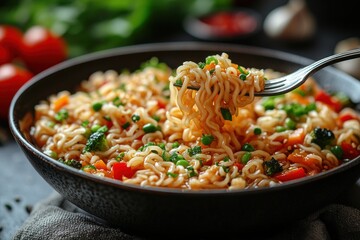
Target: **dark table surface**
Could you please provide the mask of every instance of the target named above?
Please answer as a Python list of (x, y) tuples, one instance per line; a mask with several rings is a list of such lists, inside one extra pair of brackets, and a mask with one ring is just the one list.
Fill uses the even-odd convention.
[[(7, 127), (7, 123), (3, 121), (0, 125), (0, 142), (1, 140), (0, 152), (0, 238), (5, 240), (10, 239), (16, 231), (23, 223), (26, 219), (33, 205), (50, 194), (53, 190), (40, 176), (32, 167), (13, 139)], [(250, 45), (279, 50), (292, 53), (315, 60), (333, 53), (336, 43), (344, 39), (351, 37), (360, 37), (360, 32), (357, 26), (342, 23), (334, 24), (327, 20), (329, 16), (321, 16), (318, 20), (319, 24), (315, 36), (311, 41), (300, 44), (292, 44), (276, 41), (267, 37), (262, 30), (254, 38), (234, 41), (234, 44)], [(178, 29), (165, 35), (159, 35), (146, 40), (146, 42), (187, 41), (198, 41), (184, 32), (180, 26)], [(349, 204), (360, 208), (360, 179), (350, 190), (347, 194), (346, 198)], [(280, 1), (258, 1), (257, 10), (265, 16), (273, 7), (286, 1)]]

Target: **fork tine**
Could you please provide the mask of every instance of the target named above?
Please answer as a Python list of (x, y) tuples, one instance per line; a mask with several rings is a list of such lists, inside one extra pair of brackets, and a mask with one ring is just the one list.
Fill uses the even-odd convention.
[(278, 88), (284, 86), (285, 84), (286, 79), (285, 78), (281, 78), (279, 79), (269, 80), (265, 82), (264, 90), (272, 89), (274, 88)]

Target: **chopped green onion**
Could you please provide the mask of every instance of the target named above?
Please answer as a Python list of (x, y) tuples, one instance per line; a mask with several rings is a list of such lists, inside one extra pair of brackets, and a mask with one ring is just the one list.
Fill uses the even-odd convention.
[(134, 114), (134, 116), (133, 114), (131, 118), (133, 122), (138, 122), (140, 120), (140, 116), (136, 114)]
[(178, 174), (170, 172), (167, 172), (167, 175), (173, 178), (175, 178), (179, 175)]
[(87, 127), (89, 125), (89, 121), (87, 120), (86, 120), (82, 122), (81, 125), (83, 127)]
[(182, 80), (181, 79), (177, 79), (175, 82), (175, 85), (178, 86), (182, 86), (183, 84)]
[(199, 62), (198, 64), (199, 68), (203, 69), (206, 65), (204, 62)]
[(239, 70), (241, 74), (243, 74), (247, 75), (248, 74), (247, 70), (243, 67), (242, 66), (238, 66), (238, 70)]
[(188, 152), (190, 156), (196, 155), (197, 154), (202, 153), (202, 150), (200, 146), (196, 146), (192, 148), (190, 148), (189, 147)]
[(248, 75), (242, 74), (240, 74), (239, 78), (242, 80), (246, 80), (247, 76)]
[(206, 59), (206, 63), (207, 65), (212, 63), (213, 62), (216, 64), (218, 64), (218, 61), (215, 56), (208, 56)]
[(229, 109), (227, 108), (221, 108), (220, 111), (221, 109), (221, 113), (225, 121), (226, 120), (232, 121), (232, 116)]
[(148, 123), (144, 125), (143, 128), (142, 128), (145, 133), (152, 133), (157, 131), (158, 129), (156, 125), (155, 127), (155, 125), (151, 123)]
[(120, 99), (118, 96), (111, 102), (117, 107), (122, 106), (124, 106), (124, 104)]
[(204, 134), (201, 139), (201, 142), (205, 145), (209, 145), (213, 142), (214, 138), (215, 137), (210, 134)]
[(69, 116), (69, 114), (67, 110), (65, 109), (61, 109), (60, 111), (56, 113), (54, 117), (57, 121), (61, 121), (66, 120)]
[(186, 169), (188, 170), (188, 176), (191, 177), (197, 176), (197, 174), (195, 170), (192, 166), (188, 166)]
[(115, 160), (118, 161), (124, 160), (123, 159), (125, 155), (125, 153), (123, 152), (121, 153), (117, 156), (116, 156)]

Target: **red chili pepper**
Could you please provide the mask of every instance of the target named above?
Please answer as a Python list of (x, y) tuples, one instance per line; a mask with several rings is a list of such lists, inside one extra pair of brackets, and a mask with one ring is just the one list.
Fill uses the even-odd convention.
[(342, 150), (343, 148), (343, 158), (346, 159), (352, 159), (358, 157), (360, 154), (360, 150), (357, 150), (359, 149), (353, 147), (352, 144), (346, 142), (342, 142), (341, 145)]
[(278, 174), (274, 175), (274, 178), (280, 181), (285, 182), (283, 181), (288, 181), (304, 177), (306, 176), (306, 172), (305, 172), (304, 168), (300, 167), (298, 168), (289, 170)]
[(334, 111), (338, 112), (342, 109), (342, 105), (340, 101), (334, 97), (333, 97), (324, 91), (320, 90), (315, 96), (315, 100), (323, 103), (327, 105), (333, 109)]
[(126, 162), (115, 162), (112, 167), (113, 175), (114, 179), (121, 180), (123, 180), (123, 176), (128, 177), (126, 178), (131, 178), (135, 173), (135, 171), (130, 168), (132, 167), (128, 167)]

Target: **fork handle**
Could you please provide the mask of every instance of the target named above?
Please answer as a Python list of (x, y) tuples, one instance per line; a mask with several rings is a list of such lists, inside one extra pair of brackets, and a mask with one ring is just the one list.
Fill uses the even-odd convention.
[(329, 56), (314, 62), (306, 67), (305, 68), (305, 69), (308, 68), (310, 74), (319, 70), (325, 67), (333, 64), (339, 62), (343, 61), (360, 57), (360, 48), (356, 48), (345, 52), (343, 52)]

